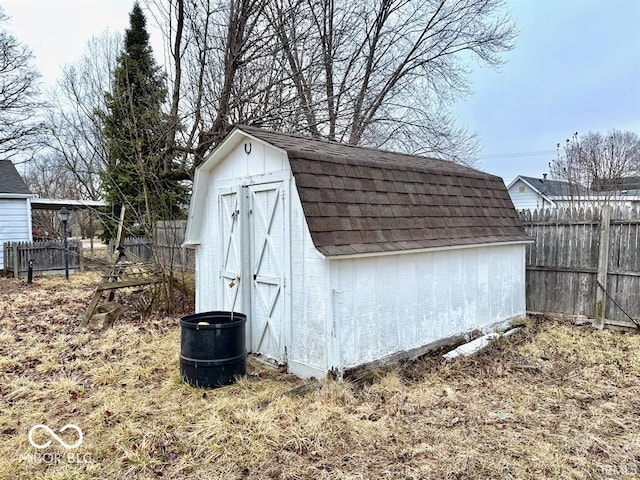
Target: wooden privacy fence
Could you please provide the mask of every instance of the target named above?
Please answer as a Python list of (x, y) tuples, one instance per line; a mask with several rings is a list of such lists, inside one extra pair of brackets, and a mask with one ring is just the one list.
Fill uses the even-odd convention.
[(155, 247), (157, 248), (158, 258), (161, 264), (172, 271), (182, 270), (191, 272), (195, 271), (195, 253), (193, 249), (182, 248), (182, 243), (184, 242), (187, 220), (170, 220), (168, 221), (157, 221), (155, 228)]
[[(130, 237), (126, 237), (123, 242), (123, 246), (127, 252), (131, 253), (145, 262), (152, 261), (154, 257), (152, 242), (147, 237), (137, 236)], [(111, 239), (108, 244), (108, 253), (110, 258), (113, 256), (115, 247), (115, 240)]]
[[(195, 270), (195, 252), (191, 249), (183, 249), (182, 244), (184, 240), (186, 225), (186, 220), (170, 220), (168, 221), (158, 221), (155, 226), (155, 238), (152, 240), (147, 237), (125, 237), (123, 244), (125, 250), (144, 261), (157, 261), (166, 269), (173, 271), (187, 271), (191, 272)], [(110, 240), (108, 247), (109, 257), (114, 253), (115, 241)]]
[[(29, 268), (29, 261), (33, 260), (33, 272), (61, 273), (65, 268), (64, 246), (62, 240), (46, 240), (31, 242), (8, 242), (3, 244), (4, 264), (5, 271), (12, 273), (15, 278), (26, 276)], [(84, 267), (82, 255), (82, 246), (80, 241), (75, 239), (68, 239), (68, 258), (70, 271), (78, 270), (82, 271)]]
[(603, 209), (566, 209), (522, 211), (520, 215), (527, 231), (535, 242), (527, 247), (527, 307), (528, 311), (569, 316), (585, 316), (596, 320), (596, 324), (607, 323), (634, 327), (640, 318), (640, 212), (636, 209), (628, 209), (603, 207)]

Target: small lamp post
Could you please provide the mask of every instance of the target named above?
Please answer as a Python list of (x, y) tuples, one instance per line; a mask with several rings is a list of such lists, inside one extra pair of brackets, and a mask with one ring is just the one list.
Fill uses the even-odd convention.
[(62, 224), (63, 244), (64, 252), (65, 274), (66, 280), (69, 280), (69, 256), (67, 236), (67, 223), (69, 218), (70, 212), (66, 207), (62, 207), (58, 213), (60, 220)]

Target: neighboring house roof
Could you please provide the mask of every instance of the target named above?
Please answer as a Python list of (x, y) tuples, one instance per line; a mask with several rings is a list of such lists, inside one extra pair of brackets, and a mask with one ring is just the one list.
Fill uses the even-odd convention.
[(259, 129), (254, 127), (238, 126), (231, 135), (237, 130), (286, 151), (313, 242), (319, 251), (328, 256), (344, 255), (529, 240), (501, 178), (448, 161), (365, 148)]
[(543, 178), (543, 179), (525, 176), (518, 176), (509, 186), (509, 188), (519, 179), (525, 182), (533, 189), (542, 195), (549, 197), (562, 197), (591, 194), (590, 190), (585, 186), (568, 182)]
[(622, 193), (632, 191), (635, 196), (640, 188), (640, 176), (628, 176), (624, 177), (601, 179), (596, 179), (591, 186), (592, 190), (597, 191), (614, 191)]
[(0, 195), (5, 194), (31, 196), (31, 192), (13, 164), (10, 160), (0, 160)]
[(539, 195), (554, 205), (556, 201), (564, 201), (569, 200), (573, 197), (579, 197), (580, 200), (597, 201), (611, 200), (613, 198), (618, 200), (633, 201), (640, 200), (640, 177), (624, 177), (615, 181), (611, 180), (596, 185), (591, 189), (579, 184), (573, 184), (569, 182), (554, 180), (544, 179), (519, 175), (508, 185), (507, 189), (510, 190), (519, 181), (526, 183), (530, 187)]

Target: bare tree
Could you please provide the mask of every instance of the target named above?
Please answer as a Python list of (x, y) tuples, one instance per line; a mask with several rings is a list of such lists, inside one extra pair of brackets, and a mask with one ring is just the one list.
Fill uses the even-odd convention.
[(37, 114), (45, 106), (39, 97), (39, 74), (33, 64), (33, 57), (30, 50), (5, 29), (4, 24), (9, 20), (0, 7), (0, 154), (4, 158), (9, 158), (28, 155), (37, 149), (37, 139), (42, 130), (42, 122), (38, 120)]
[[(33, 160), (25, 163), (22, 175), (31, 192), (42, 198), (75, 198), (77, 183), (71, 172), (63, 166), (61, 159), (51, 152), (41, 152)], [(42, 210), (32, 210), (32, 217), (34, 230), (39, 230), (51, 235), (59, 231), (59, 223), (56, 211)]]
[[(103, 197), (99, 177), (105, 169), (107, 158), (100, 120), (96, 110), (104, 107), (104, 92), (109, 91), (112, 72), (121, 42), (119, 34), (107, 31), (100, 36), (90, 39), (81, 58), (75, 62), (64, 66), (62, 76), (48, 95), (49, 108), (44, 117), (44, 130), (40, 140), (42, 146), (25, 168), (25, 178), (32, 192), (44, 198), (59, 198), (83, 200), (99, 200)], [(74, 215), (74, 222), (78, 223), (82, 234), (92, 238), (98, 225), (98, 212), (84, 210)], [(34, 221), (43, 227), (56, 225), (57, 212), (38, 211), (34, 213)]]
[(175, 129), (175, 135), (170, 135), (173, 150), (183, 153), (183, 165), (189, 165), (193, 159), (197, 164), (209, 149), (225, 136), (232, 124), (256, 117), (264, 118), (262, 104), (272, 105), (271, 101), (263, 101), (274, 97), (262, 85), (275, 83), (273, 72), (273, 62), (267, 60), (268, 52), (276, 46), (265, 35), (266, 27), (261, 20), (266, 0), (196, 0), (188, 2), (181, 0), (170, 0), (166, 2), (147, 0), (146, 6), (164, 33), (169, 65), (164, 66), (171, 80), (171, 102), (170, 115), (179, 127)]
[(193, 48), (190, 53), (193, 65), (198, 66), (191, 74), (193, 89), (196, 93), (191, 104), (195, 119), (187, 147), (194, 152), (196, 165), (201, 161), (207, 151), (227, 134), (233, 123), (246, 121), (264, 111), (264, 98), (271, 98), (268, 90), (275, 82), (269, 72), (273, 71), (273, 62), (267, 61), (275, 45), (261, 20), (267, 0), (235, 0), (213, 3), (209, 0), (201, 0), (199, 4), (193, 1), (191, 9), (186, 15), (188, 30)]
[(185, 130), (176, 146), (198, 164), (208, 150), (223, 138), (234, 123), (246, 123), (289, 132), (297, 132), (347, 143), (367, 145), (470, 161), (477, 149), (475, 137), (456, 125), (449, 108), (453, 101), (468, 92), (467, 67), (472, 60), (493, 67), (501, 65), (501, 54), (513, 47), (516, 31), (508, 16), (502, 14), (504, 0), (452, 0), (448, 1), (378, 0), (367, 2), (340, 0), (171, 0), (169, 4), (148, 0), (147, 7), (155, 12), (171, 47), (174, 77), (171, 113), (184, 122)]
[(164, 36), (165, 52), (165, 70), (171, 93), (169, 109), (169, 123), (167, 135), (163, 168), (166, 175), (173, 170), (173, 163), (177, 151), (181, 150), (178, 139), (178, 134), (182, 126), (180, 107), (180, 98), (182, 91), (183, 67), (183, 59), (185, 52), (184, 32), (185, 28), (185, 7), (184, 0), (165, 0), (161, 1), (151, 0), (146, 0), (147, 8), (158, 26), (162, 26), (162, 32)]
[(589, 132), (581, 138), (576, 131), (570, 139), (566, 139), (564, 146), (557, 144), (557, 158), (549, 164), (552, 177), (568, 182), (568, 197), (572, 200), (584, 201), (586, 196), (601, 203), (623, 196), (625, 190), (632, 188), (640, 189), (640, 137), (632, 131), (611, 130), (606, 135), (599, 132)]
[(453, 99), (467, 92), (465, 61), (474, 58), (487, 65), (495, 67), (501, 63), (500, 54), (512, 48), (516, 33), (509, 19), (498, 14), (504, 3), (498, 0), (418, 2), (407, 0), (381, 0), (374, 2), (349, 2), (337, 0), (280, 0), (272, 3), (270, 21), (279, 35), (281, 47), (286, 54), (288, 69), (307, 122), (306, 128), (311, 134), (349, 143), (385, 146), (422, 153), (452, 155), (462, 159), (468, 154), (468, 134), (455, 126), (447, 110)]
[(102, 197), (100, 182), (100, 175), (106, 168), (108, 157), (100, 118), (96, 112), (105, 108), (104, 92), (110, 91), (116, 59), (121, 46), (121, 37), (119, 33), (106, 31), (101, 36), (91, 38), (88, 42), (84, 53), (78, 61), (64, 67), (62, 76), (51, 96), (52, 109), (48, 118), (48, 146), (55, 154), (60, 168), (65, 170), (73, 178), (76, 189), (72, 198), (98, 200)]

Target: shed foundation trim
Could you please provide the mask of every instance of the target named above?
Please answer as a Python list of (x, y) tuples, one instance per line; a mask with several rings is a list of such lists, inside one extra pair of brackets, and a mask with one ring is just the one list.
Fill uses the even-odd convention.
[(369, 362), (354, 366), (334, 368), (344, 374), (338, 377), (343, 379), (343, 375), (348, 376), (362, 369), (373, 368), (381, 368), (388, 367), (403, 361), (414, 361), (437, 350), (450, 348), (471, 342), (484, 337), (496, 337), (503, 333), (519, 331), (515, 328), (508, 330), (512, 327), (514, 327), (526, 316), (522, 315), (516, 315), (504, 320), (496, 322), (484, 327), (471, 329), (466, 331), (454, 334), (413, 349), (400, 351)]
[(287, 368), (288, 372), (302, 378), (314, 378), (321, 379), (328, 375), (326, 371), (297, 361), (289, 360), (287, 364)]

